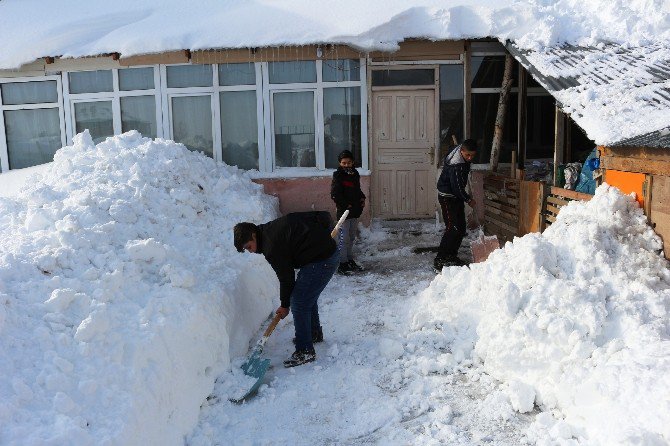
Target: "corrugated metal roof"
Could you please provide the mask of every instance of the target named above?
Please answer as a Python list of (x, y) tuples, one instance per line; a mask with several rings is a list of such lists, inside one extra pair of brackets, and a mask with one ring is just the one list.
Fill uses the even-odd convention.
[(612, 147), (647, 147), (666, 148), (670, 148), (670, 126), (668, 128), (623, 140), (614, 144), (611, 144)]
[[(541, 51), (522, 50), (512, 42), (505, 45), (508, 50), (544, 88), (556, 98), (563, 110), (571, 114), (576, 123), (593, 139), (600, 143), (611, 146), (629, 146), (670, 147), (670, 62), (666, 46), (660, 43), (653, 43), (643, 47), (629, 47), (611, 44), (594, 47), (567, 45), (545, 49)], [(614, 140), (601, 135), (604, 129), (619, 129)]]

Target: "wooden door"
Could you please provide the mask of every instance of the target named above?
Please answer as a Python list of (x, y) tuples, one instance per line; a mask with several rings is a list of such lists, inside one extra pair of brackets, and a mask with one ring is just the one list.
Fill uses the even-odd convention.
[(374, 216), (384, 218), (423, 218), (435, 216), (436, 176), (434, 163), (435, 149), (435, 90), (395, 90), (373, 91), (372, 124), (373, 135), (372, 140), (372, 191), (373, 195), (372, 206)]
[(670, 176), (650, 175), (651, 185), (651, 202), (649, 205), (649, 219), (656, 232), (662, 239), (664, 246), (664, 252), (666, 259), (670, 259)]

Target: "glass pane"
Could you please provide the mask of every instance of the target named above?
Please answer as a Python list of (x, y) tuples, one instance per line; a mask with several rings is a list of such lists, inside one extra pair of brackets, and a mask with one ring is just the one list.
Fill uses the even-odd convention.
[(204, 152), (208, 156), (213, 157), (212, 115), (211, 106), (211, 99), (208, 94), (207, 96), (172, 97), (172, 104), (173, 140), (183, 144), (191, 150)]
[(332, 81), (360, 81), (360, 64), (359, 60), (351, 59), (353, 60), (346, 59), (348, 60), (325, 60), (322, 62), (323, 72), (323, 81), (329, 82)]
[(93, 140), (96, 144), (106, 139), (106, 137), (114, 135), (113, 124), (112, 101), (99, 101), (97, 102), (82, 102), (74, 104), (75, 114), (75, 125), (76, 133), (80, 133), (86, 129), (88, 129)]
[(92, 71), (72, 72), (68, 74), (69, 78), (69, 89), (71, 94), (105, 92), (109, 92), (113, 91), (112, 70), (99, 70), (97, 71)]
[(433, 85), (435, 80), (434, 69), (411, 69), (409, 70), (376, 70), (372, 71), (372, 86), (387, 86), (410, 85)]
[(4, 105), (32, 104), (41, 103), (58, 103), (57, 81), (53, 81), (25, 82), (9, 83), (1, 84), (2, 100)]
[[(527, 112), (526, 149), (526, 159), (553, 158), (554, 149), (555, 99), (551, 96), (527, 96), (526, 102)], [(590, 150), (592, 146), (588, 145), (581, 148)], [(577, 146), (573, 146), (573, 152)]]
[[(498, 103), (500, 95), (497, 93), (477, 93), (472, 95), (471, 137), (476, 140), (479, 149), (473, 162), (485, 164), (490, 162), (490, 155), (493, 138), (495, 121), (498, 108)], [(499, 158), (499, 162), (503, 163), (511, 161), (511, 151), (516, 149), (517, 133), (517, 124), (518, 120), (517, 113), (518, 108), (517, 103), (517, 94), (513, 93), (509, 96), (507, 107), (505, 123), (503, 129), (503, 141)]]
[(269, 75), (270, 83), (278, 84), (293, 83), (309, 83), (316, 82), (316, 66), (315, 61), (293, 61), (291, 62), (273, 62), (269, 63)]
[[(471, 58), (472, 64), (472, 79), (471, 88), (501, 88), (504, 73), (505, 57), (503, 54), (502, 56), (475, 56)], [(518, 64), (514, 61), (512, 74), (513, 82), (512, 87), (517, 86), (518, 70)]]
[(53, 161), (53, 154), (62, 146), (59, 111), (56, 107), (52, 109), (15, 110), (4, 112), (6, 138), (10, 169), (16, 169), (28, 167)]
[(464, 112), (463, 108), (464, 92), (464, 77), (462, 65), (441, 65), (440, 71), (440, 160), (455, 146), (454, 137), (459, 144), (463, 139), (463, 130)]
[(253, 63), (237, 63), (233, 64), (221, 64), (218, 66), (219, 76), (219, 85), (223, 86), (244, 85), (253, 85), (256, 83), (255, 74), (255, 67)]
[(122, 132), (126, 132), (130, 130), (138, 130), (144, 137), (157, 138), (156, 111), (156, 105), (154, 96), (134, 96), (132, 97), (124, 97), (120, 98)]
[(325, 148), (325, 168), (338, 168), (337, 156), (343, 150), (349, 150), (354, 154), (356, 167), (361, 167), (361, 129), (360, 88), (355, 86), (348, 88), (327, 88), (323, 90), (324, 100), (324, 126)]
[(212, 65), (180, 65), (178, 66), (170, 66), (166, 67), (167, 81), (168, 88), (204, 87), (213, 86), (213, 80)]
[(145, 68), (139, 68), (121, 69), (118, 71), (119, 81), (119, 89), (123, 91), (140, 90), (148, 90), (154, 88), (154, 69), (150, 67)]
[(274, 93), (274, 123), (275, 145), (275, 166), (280, 167), (316, 167), (315, 152), (315, 125), (314, 92), (308, 91), (304, 92)]
[(256, 92), (252, 91), (224, 92), (220, 93), (220, 106), (223, 161), (230, 165), (235, 165), (243, 169), (258, 169), (258, 138)]

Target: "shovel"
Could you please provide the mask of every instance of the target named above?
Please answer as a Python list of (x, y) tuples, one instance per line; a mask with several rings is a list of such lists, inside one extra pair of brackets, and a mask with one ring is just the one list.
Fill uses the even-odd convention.
[[(256, 378), (256, 382), (252, 386), (244, 395), (239, 398), (234, 399), (230, 399), (231, 402), (240, 403), (256, 392), (262, 383), (263, 378), (270, 364), (270, 360), (261, 358), (261, 355), (265, 344), (281, 319), (279, 314), (275, 316), (261, 339), (257, 343), (252, 352), (241, 368), (247, 376)], [(345, 210), (343, 214), (335, 226), (331, 233), (331, 238), (336, 238), (341, 226), (349, 214), (349, 210)]]
[(477, 231), (478, 231), (476, 238), (471, 241), (470, 245), (473, 259), (473, 263), (479, 263), (485, 261), (492, 252), (500, 247), (497, 236), (486, 236), (484, 233), (483, 227), (479, 221), (475, 210), (473, 208), (473, 214), (478, 227)]
[(248, 397), (256, 392), (262, 383), (262, 380), (270, 364), (270, 359), (262, 359), (261, 356), (264, 346), (268, 339), (281, 319), (280, 315), (276, 314), (269, 326), (264, 333), (262, 338), (258, 342), (250, 355), (246, 361), (241, 367), (245, 374), (249, 376), (257, 379), (251, 388), (242, 396), (236, 399), (230, 399), (231, 402), (240, 403)]

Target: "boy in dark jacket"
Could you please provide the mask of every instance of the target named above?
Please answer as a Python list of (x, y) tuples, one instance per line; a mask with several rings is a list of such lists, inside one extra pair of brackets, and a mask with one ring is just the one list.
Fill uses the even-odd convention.
[(445, 225), (445, 231), (442, 237), (437, 256), (434, 261), (434, 267), (437, 272), (441, 271), (444, 266), (463, 265), (462, 261), (457, 256), (458, 250), (466, 232), (464, 205), (466, 202), (470, 207), (474, 207), (475, 203), (474, 199), (467, 193), (466, 189), (471, 163), (476, 154), (476, 142), (471, 139), (467, 139), (454, 149), (445, 157), (441, 174), (437, 182), (438, 200), (440, 204)]
[[(296, 350), (288, 360), (284, 361), (285, 367), (291, 367), (314, 361), (316, 357), (313, 342), (323, 342), (323, 333), (320, 324), (317, 301), (321, 293), (332, 277), (338, 265), (339, 255), (336, 244), (330, 234), (332, 220), (329, 212), (292, 213), (261, 225), (246, 222), (237, 224), (234, 228), (234, 243), (238, 252), (246, 251), (263, 255), (275, 271), (280, 283), (280, 305), (275, 312), (283, 319), (288, 315), (290, 309), (294, 316)], [(294, 269), (299, 269), (296, 280)]]
[(364, 269), (354, 261), (352, 249), (356, 234), (358, 219), (362, 213), (365, 203), (365, 196), (360, 187), (360, 175), (354, 167), (354, 158), (352, 152), (345, 150), (338, 155), (339, 167), (333, 174), (331, 186), (331, 197), (336, 205), (338, 220), (346, 210), (350, 210), (347, 218), (341, 227), (339, 235), (340, 239), (340, 264), (337, 271), (340, 274), (348, 274), (353, 271), (360, 271)]

